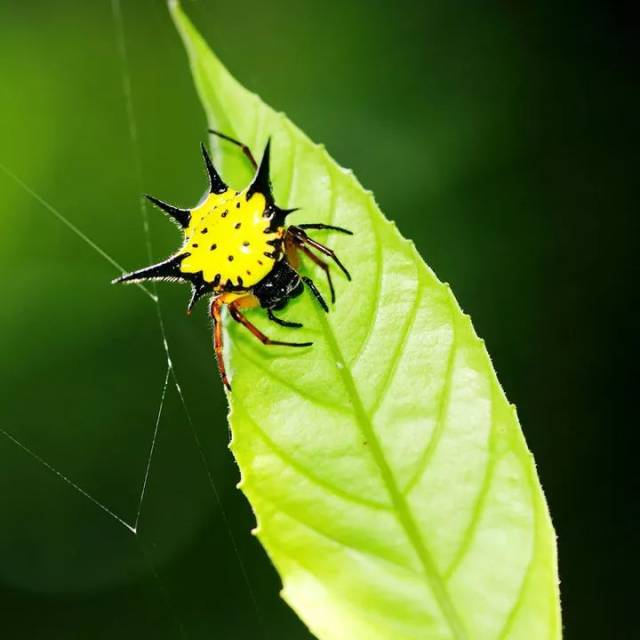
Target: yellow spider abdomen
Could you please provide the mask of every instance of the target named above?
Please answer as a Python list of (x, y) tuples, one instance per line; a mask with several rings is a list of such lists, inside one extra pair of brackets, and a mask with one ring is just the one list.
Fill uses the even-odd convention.
[(223, 383), (230, 390), (223, 354), (222, 308), (227, 305), (232, 318), (243, 325), (264, 344), (307, 348), (312, 342), (291, 342), (272, 340), (242, 314), (242, 310), (260, 306), (265, 309), (270, 320), (283, 326), (298, 328), (303, 324), (283, 320), (274, 315), (274, 311), (282, 309), (289, 300), (300, 295), (306, 284), (326, 313), (329, 307), (311, 279), (298, 273), (299, 260), (297, 252), (302, 253), (325, 271), (333, 303), (335, 296), (328, 263), (313, 253), (312, 248), (331, 258), (350, 281), (350, 275), (332, 250), (308, 236), (304, 229), (329, 229), (351, 234), (347, 229), (321, 223), (313, 223), (285, 227), (285, 217), (297, 209), (281, 209), (274, 202), (269, 174), (269, 142), (265, 148), (261, 162), (257, 163), (248, 147), (224, 134), (210, 130), (214, 134), (241, 147), (256, 169), (252, 183), (242, 192), (230, 190), (215, 169), (204, 144), (201, 148), (209, 180), (208, 193), (201, 203), (192, 209), (179, 208), (147, 194), (146, 198), (171, 217), (184, 232), (184, 242), (179, 251), (159, 263), (122, 275), (113, 282), (138, 282), (146, 280), (186, 281), (191, 284), (192, 294), (187, 308), (189, 313), (202, 296), (212, 295), (210, 312), (214, 322), (214, 347)]
[(254, 193), (247, 201), (247, 191), (237, 192), (229, 189), (222, 193), (210, 193), (202, 204), (192, 209), (189, 223), (185, 230), (185, 242), (180, 253), (191, 254), (182, 260), (180, 270), (185, 273), (193, 274), (201, 272), (204, 280), (209, 283), (216, 283), (216, 289), (222, 289), (229, 282), (234, 286), (250, 288), (261, 280), (273, 269), (276, 253), (273, 243), (282, 237), (282, 230), (271, 230), (269, 217), (264, 216), (267, 204), (263, 193)]

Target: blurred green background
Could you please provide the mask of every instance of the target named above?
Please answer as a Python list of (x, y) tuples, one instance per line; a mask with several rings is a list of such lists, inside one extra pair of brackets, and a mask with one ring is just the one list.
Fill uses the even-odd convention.
[[(633, 77), (637, 30), (623, 6), (594, 2), (455, 2), (198, 0), (184, 3), (196, 25), (239, 80), (289, 116), (374, 191), (383, 210), (416, 245), (440, 278), (449, 282), (486, 342), (509, 398), (517, 404), (529, 446), (534, 451), (558, 535), (566, 638), (632, 638), (634, 631), (625, 621), (633, 593), (618, 566), (632, 532), (621, 462), (624, 438), (634, 422), (623, 413), (624, 382), (619, 366), (633, 348), (632, 315), (623, 311), (636, 227), (631, 218), (635, 147), (627, 123), (639, 112)], [(137, 537), (0, 433), (0, 636), (4, 638), (310, 638), (303, 625), (278, 597), (279, 580), (250, 530), (254, 523), (248, 503), (235, 487), (239, 474), (229, 451), (224, 398), (216, 370), (204, 305), (186, 318), (187, 289), (166, 284), (157, 289), (171, 353), (192, 422), (187, 419), (174, 385), (168, 387)], [(16, 2), (3, 0), (0, 4), (0, 160), (128, 269), (148, 264), (139, 195), (143, 190), (181, 205), (195, 204), (206, 186), (197, 144), (206, 137), (204, 116), (194, 90), (181, 44), (161, 0), (121, 1), (128, 65), (123, 69), (111, 1)], [(166, 363), (154, 303), (134, 287), (112, 287), (108, 282), (119, 273), (0, 170), (2, 302), (0, 306), (0, 426), (118, 515), (133, 523), (166, 373)], [(174, 249), (179, 235), (160, 213), (149, 211), (153, 255), (161, 259)], [(124, 92), (129, 86), (137, 129), (137, 145), (131, 142)]]

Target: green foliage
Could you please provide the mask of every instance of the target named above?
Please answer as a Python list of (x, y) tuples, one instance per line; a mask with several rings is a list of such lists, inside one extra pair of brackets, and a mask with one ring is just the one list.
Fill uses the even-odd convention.
[[(232, 448), (242, 471), (241, 487), (251, 502), (258, 521), (256, 532), (283, 579), (283, 596), (320, 639), (557, 638), (561, 636), (554, 534), (531, 456), (526, 447), (514, 408), (506, 400), (484, 346), (446, 284), (439, 282), (412, 246), (380, 212), (371, 194), (291, 123), (237, 83), (216, 58), (176, 3), (171, 10), (188, 52), (195, 82), (211, 126), (247, 142), (258, 154), (271, 135), (274, 191), (281, 207), (301, 207), (291, 220), (337, 224), (354, 230), (354, 237), (326, 234), (326, 243), (335, 249), (354, 276), (350, 284), (334, 269), (338, 301), (327, 316), (308, 294), (290, 304), (283, 317), (305, 323), (297, 332), (264, 322), (258, 311), (251, 318), (275, 338), (314, 340), (312, 349), (263, 348), (242, 327), (228, 326), (226, 356), (232, 376), (231, 412)], [(249, 175), (239, 150), (213, 140), (226, 179), (240, 185)], [(323, 273), (307, 264), (307, 271), (323, 287)]]

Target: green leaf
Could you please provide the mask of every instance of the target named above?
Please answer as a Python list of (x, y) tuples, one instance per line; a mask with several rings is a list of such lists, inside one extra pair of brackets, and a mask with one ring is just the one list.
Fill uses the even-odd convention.
[[(272, 176), (277, 202), (283, 207), (301, 207), (292, 220), (342, 225), (355, 231), (354, 237), (318, 232), (348, 266), (354, 278), (351, 284), (334, 268), (337, 302), (327, 316), (308, 294), (293, 301), (282, 316), (305, 323), (297, 332), (268, 323), (259, 311), (250, 312), (253, 320), (274, 338), (314, 340), (314, 347), (300, 350), (262, 346), (243, 328), (228, 322), (226, 356), (232, 375), (231, 412), (232, 448), (242, 471), (241, 487), (256, 513), (257, 535), (283, 578), (283, 596), (320, 639), (341, 639), (558, 638), (561, 634), (554, 534), (533, 461), (522, 435), (514, 407), (506, 400), (484, 346), (446, 284), (440, 283), (413, 247), (380, 212), (371, 194), (290, 122), (236, 82), (218, 60), (176, 3), (171, 12), (187, 48), (194, 79), (211, 126), (240, 139), (260, 154), (268, 136), (272, 138)], [(229, 145), (214, 140), (226, 178), (241, 185), (250, 176), (240, 152)], [(307, 271), (326, 292), (322, 271), (306, 264)]]

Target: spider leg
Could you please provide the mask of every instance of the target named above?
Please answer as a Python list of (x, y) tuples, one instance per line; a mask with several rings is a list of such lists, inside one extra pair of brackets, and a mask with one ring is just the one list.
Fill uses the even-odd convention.
[(275, 345), (297, 347), (307, 347), (312, 345), (312, 342), (306, 342), (302, 343), (273, 340), (268, 337), (264, 334), (241, 313), (240, 309), (255, 306), (259, 303), (254, 296), (249, 295), (229, 303), (229, 311), (233, 319), (244, 326), (258, 339), (265, 345)]
[(285, 233), (284, 240), (284, 248), (287, 261), (292, 268), (296, 271), (298, 271), (300, 267), (300, 260), (299, 249), (301, 245), (293, 235), (289, 233)]
[(231, 392), (231, 387), (227, 377), (223, 354), (223, 343), (222, 324), (221, 311), (224, 304), (224, 295), (215, 298), (211, 303), (210, 312), (214, 322), (214, 349), (220, 374), (224, 385)]
[(313, 223), (309, 224), (300, 224), (296, 226), (300, 229), (307, 229), (328, 230), (332, 230), (341, 232), (349, 235), (353, 235), (353, 232), (347, 229), (340, 227), (332, 225), (328, 225), (323, 223)]
[(290, 226), (286, 231), (290, 234), (302, 244), (308, 245), (312, 247), (331, 258), (344, 273), (348, 280), (352, 280), (348, 271), (336, 255), (333, 250), (318, 242), (309, 237), (304, 230), (296, 226)]
[[(321, 259), (305, 246), (303, 242), (298, 236), (288, 232), (285, 236), (285, 252), (289, 263), (297, 272), (300, 266), (300, 259), (299, 252), (301, 251), (325, 271), (330, 289), (331, 297), (331, 302), (335, 304), (335, 293), (331, 276), (329, 266), (325, 261)], [(329, 311), (326, 303), (311, 279), (303, 277), (301, 278), (307, 285), (318, 300), (325, 311)]]
[[(274, 345), (298, 347), (306, 347), (311, 346), (312, 342), (297, 343), (273, 340), (266, 336), (241, 313), (241, 308), (252, 308), (260, 305), (259, 300), (250, 293), (237, 299), (233, 293), (220, 295), (212, 301), (210, 310), (214, 323), (214, 349), (220, 374), (225, 387), (231, 392), (231, 386), (229, 382), (224, 361), (223, 350), (222, 318), (221, 314), (222, 307), (226, 304), (233, 319), (244, 326), (265, 345)], [(296, 323), (287, 323), (283, 326), (303, 326)], [(272, 313), (268, 310), (270, 318)], [(286, 322), (275, 319), (281, 323)]]
[(272, 309), (267, 309), (267, 314), (269, 319), (274, 322), (282, 326), (292, 328), (300, 328), (304, 326), (300, 323), (286, 321), (279, 318), (274, 315)]
[(329, 309), (323, 297), (317, 288), (314, 283), (310, 278), (305, 276), (301, 276), (301, 278), (306, 285), (307, 285), (322, 307), (324, 311), (328, 313)]
[(209, 133), (217, 136), (240, 147), (242, 151), (252, 164), (254, 169), (257, 169), (258, 165), (251, 151), (248, 146), (241, 142), (227, 135), (212, 129), (208, 129)]
[(326, 275), (330, 291), (332, 304), (335, 303), (335, 294), (334, 287), (332, 281), (329, 264), (317, 256), (309, 249), (303, 245), (299, 245), (299, 250), (303, 252), (304, 254), (324, 271)]

